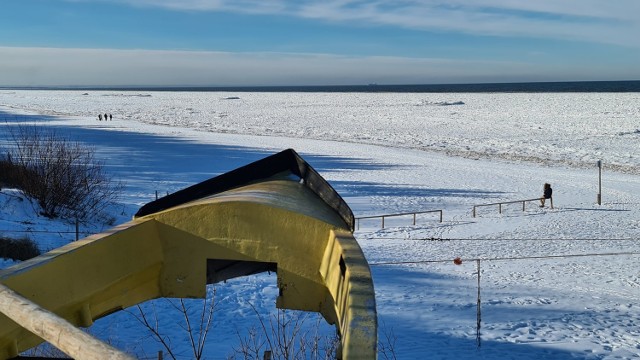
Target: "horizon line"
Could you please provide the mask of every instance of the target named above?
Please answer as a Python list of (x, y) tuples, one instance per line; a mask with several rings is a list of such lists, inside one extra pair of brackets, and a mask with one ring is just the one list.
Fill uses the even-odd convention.
[[(543, 91), (593, 91), (622, 92), (627, 90), (619, 88), (601, 89), (580, 89), (570, 88), (571, 85), (606, 84), (611, 85), (637, 83), (633, 92), (640, 92), (640, 80), (576, 80), (574, 81), (525, 81), (503, 82), (456, 83), (410, 84), (380, 84), (376, 83), (364, 84), (334, 85), (172, 85), (168, 86), (158, 85), (124, 85), (120, 86), (106, 85), (71, 85), (49, 86), (24, 86), (0, 85), (0, 90), (61, 90), (96, 91), (236, 91), (240, 92), (247, 91), (271, 91), (275, 92), (291, 90), (308, 91), (328, 91), (335, 92), (341, 90), (372, 92), (384, 92), (392, 89), (398, 92), (409, 92), (419, 90), (438, 90), (437, 88), (447, 87), (449, 91), (456, 90), (452, 88), (466, 88), (458, 90), (491, 92), (490, 86), (496, 91), (506, 92), (533, 91), (522, 87), (539, 85), (553, 87)], [(480, 87), (483, 89), (473, 89)], [(536, 89), (540, 91), (544, 89)]]

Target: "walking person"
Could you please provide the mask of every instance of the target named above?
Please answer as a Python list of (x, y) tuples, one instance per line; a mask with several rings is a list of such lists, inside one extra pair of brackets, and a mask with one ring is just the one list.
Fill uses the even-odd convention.
[(539, 206), (544, 208), (546, 199), (550, 199), (551, 210), (553, 207), (552, 193), (553, 191), (550, 184), (545, 182), (543, 190), (543, 197), (540, 198), (541, 205)]

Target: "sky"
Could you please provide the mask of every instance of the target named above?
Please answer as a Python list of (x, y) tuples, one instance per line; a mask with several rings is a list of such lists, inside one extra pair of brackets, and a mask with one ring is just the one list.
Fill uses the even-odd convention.
[(640, 1), (634, 0), (387, 0), (12, 0), (3, 0), (0, 15), (0, 86), (251, 86), (298, 85), (428, 84), (551, 81), (640, 80)]

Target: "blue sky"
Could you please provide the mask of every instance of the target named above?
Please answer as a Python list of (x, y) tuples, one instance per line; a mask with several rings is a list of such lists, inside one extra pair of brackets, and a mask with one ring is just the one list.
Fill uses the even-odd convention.
[(401, 0), (395, 1), (359, 0), (3, 0), (0, 15), (0, 86), (206, 86), (400, 84), (594, 80), (640, 80), (640, 0)]

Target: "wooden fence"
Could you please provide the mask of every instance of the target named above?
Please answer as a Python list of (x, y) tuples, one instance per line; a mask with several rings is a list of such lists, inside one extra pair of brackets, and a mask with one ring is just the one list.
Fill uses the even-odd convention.
[(413, 215), (413, 225), (416, 225), (416, 214), (435, 213), (439, 213), (439, 222), (443, 221), (443, 210), (430, 210), (428, 211), (424, 211), (410, 212), (390, 214), (359, 217), (355, 217), (356, 223), (356, 228), (359, 229), (360, 225), (360, 219), (368, 219), (381, 218), (381, 228), (385, 228), (385, 218), (402, 216)]
[[(502, 213), (502, 205), (506, 204), (521, 203), (522, 203), (522, 211), (525, 211), (525, 206), (526, 202), (539, 201), (540, 201), (540, 198), (535, 198), (533, 199), (520, 200), (512, 201), (498, 202), (494, 203), (475, 205), (474, 204), (472, 212), (474, 219), (476, 216), (476, 208), (478, 207), (489, 206), (493, 206), (497, 205), (499, 210), (499, 213)], [(553, 199), (551, 198), (549, 199), (551, 208), (553, 209)]]

